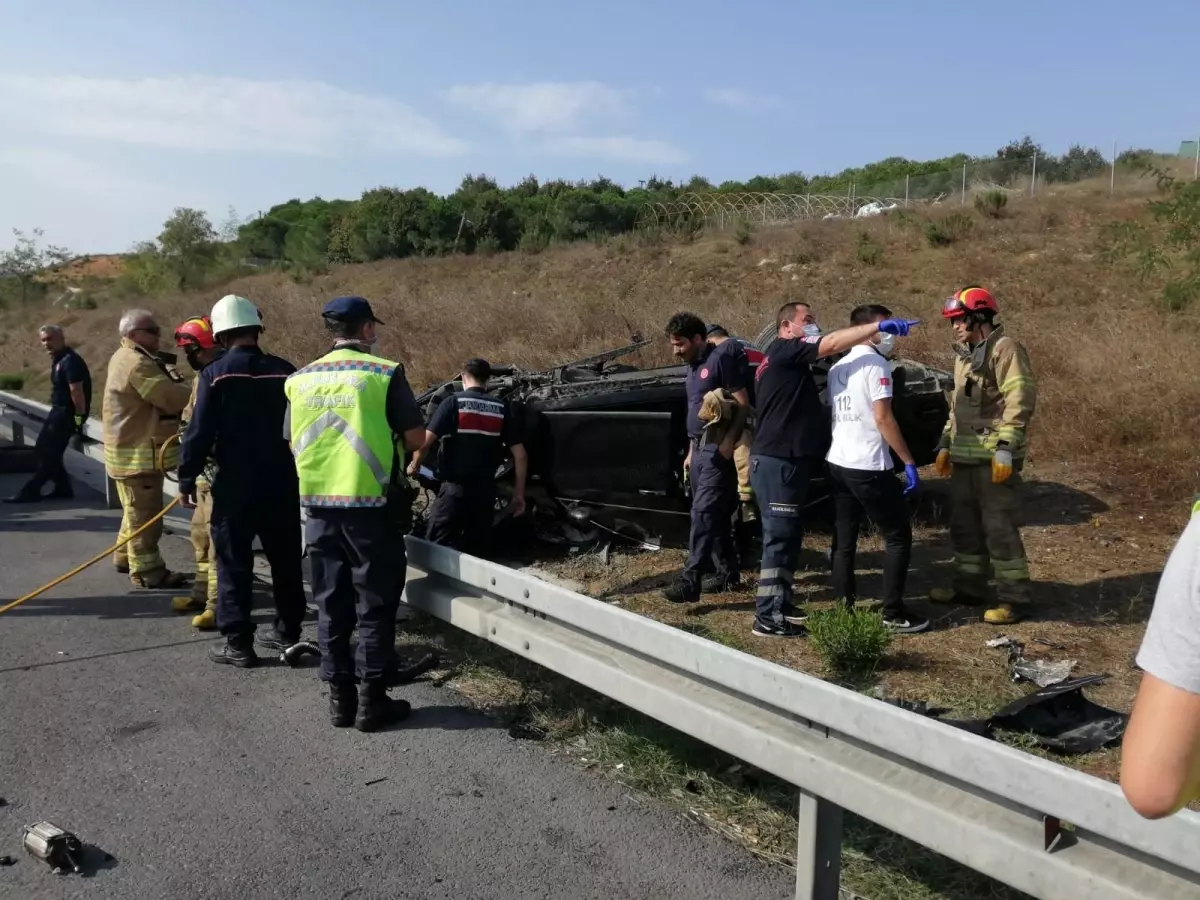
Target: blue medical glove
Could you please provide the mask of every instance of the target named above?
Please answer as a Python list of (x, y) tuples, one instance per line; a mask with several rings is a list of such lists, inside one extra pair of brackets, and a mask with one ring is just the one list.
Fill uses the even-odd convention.
[(910, 496), (916, 492), (920, 486), (920, 478), (917, 465), (905, 465), (905, 471), (906, 485), (903, 491), (904, 496)]
[(878, 330), (881, 332), (898, 336), (907, 336), (912, 328), (919, 324), (921, 320), (893, 319), (889, 319), (879, 322)]

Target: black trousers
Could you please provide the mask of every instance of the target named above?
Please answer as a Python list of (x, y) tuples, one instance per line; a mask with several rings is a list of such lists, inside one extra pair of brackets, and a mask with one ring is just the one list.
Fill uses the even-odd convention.
[(48, 417), (35, 442), (35, 451), (38, 467), (22, 489), (21, 494), (39, 495), (45, 484), (52, 482), (57, 491), (69, 491), (71, 487), (68, 474), (63, 463), (63, 455), (76, 431), (73, 411), (63, 407), (54, 407)]
[(490, 481), (476, 484), (446, 481), (442, 483), (430, 509), (426, 538), (432, 543), (448, 546), (473, 556), (486, 559), (490, 552), (496, 493), (494, 482)]
[(830, 464), (829, 468), (836, 516), (834, 543), (832, 555), (832, 578), (835, 595), (848, 601), (856, 600), (855, 567), (856, 544), (864, 514), (879, 527), (885, 542), (883, 606), (886, 615), (899, 615), (904, 612), (903, 595), (911, 555), (912, 533), (909, 511), (900, 481), (891, 471), (849, 469)]
[[(321, 652), (320, 679), (327, 682), (351, 683), (380, 680), (395, 664), (396, 619), (407, 568), (405, 546), (394, 516), (384, 508), (348, 509), (310, 509), (305, 536), (310, 563), (314, 598), (319, 610), (318, 638)], [(356, 652), (351, 651), (351, 638), (357, 624), (358, 636)]]
[(302, 568), (302, 551), (298, 488), (291, 484), (255, 488), (228, 478), (218, 472), (212, 489), (213, 505), (210, 526), (218, 573), (217, 625), (221, 633), (235, 643), (249, 643), (256, 628), (252, 618), (254, 574), (253, 541), (258, 537), (272, 571), (273, 595), (276, 612), (274, 628), (289, 643), (299, 639), (306, 608)]
[(693, 444), (689, 481), (692, 493), (690, 516), (689, 554), (682, 576), (693, 590), (699, 590), (703, 575), (713, 573), (723, 576), (729, 574), (738, 575), (740, 568), (734, 533), (733, 516), (737, 508), (737, 471), (734, 461), (720, 455), (717, 444), (712, 443), (701, 446)]

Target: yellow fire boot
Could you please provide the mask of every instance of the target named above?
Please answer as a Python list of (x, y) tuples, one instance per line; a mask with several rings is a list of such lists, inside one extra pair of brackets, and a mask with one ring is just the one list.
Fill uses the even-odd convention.
[(951, 588), (932, 588), (928, 594), (929, 599), (937, 603), (946, 604), (969, 605), (979, 605), (986, 601), (971, 595), (962, 593)]
[(216, 609), (206, 608), (201, 613), (193, 617), (191, 623), (193, 627), (199, 630), (209, 631), (216, 629)]
[(191, 596), (177, 596), (172, 598), (171, 605), (173, 611), (180, 613), (194, 612), (205, 608), (205, 600)]
[(1025, 613), (1020, 607), (1007, 603), (999, 603), (996, 607), (986, 610), (983, 618), (986, 623), (996, 625), (1010, 625), (1018, 622), (1025, 618)]

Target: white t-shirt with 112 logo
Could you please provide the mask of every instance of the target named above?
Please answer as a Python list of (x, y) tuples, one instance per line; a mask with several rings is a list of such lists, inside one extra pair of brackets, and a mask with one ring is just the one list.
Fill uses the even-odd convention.
[(830, 369), (828, 376), (828, 392), (832, 413), (832, 442), (826, 458), (829, 463), (848, 469), (875, 471), (886, 471), (893, 469), (893, 461), (888, 447), (875, 422), (873, 404), (877, 400), (890, 399), (893, 394), (891, 366), (889, 361), (871, 346), (857, 345)]

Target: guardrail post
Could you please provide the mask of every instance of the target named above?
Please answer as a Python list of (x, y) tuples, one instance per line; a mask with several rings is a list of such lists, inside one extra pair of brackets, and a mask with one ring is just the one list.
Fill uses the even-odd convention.
[(838, 900), (840, 883), (840, 860), (843, 831), (843, 811), (841, 807), (801, 789), (800, 793), (796, 875), (796, 900)]

